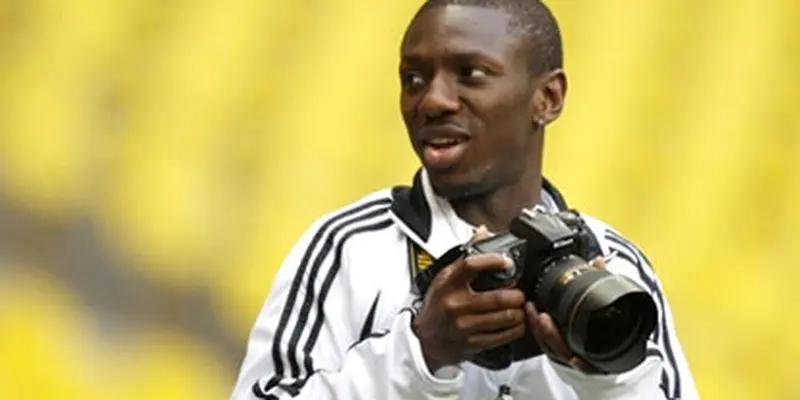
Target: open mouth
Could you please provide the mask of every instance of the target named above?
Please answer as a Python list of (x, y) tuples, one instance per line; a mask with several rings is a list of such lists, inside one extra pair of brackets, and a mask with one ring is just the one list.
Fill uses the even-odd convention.
[(455, 146), (459, 144), (467, 141), (467, 139), (462, 137), (441, 137), (428, 140), (424, 141), (425, 147), (432, 147), (438, 149), (443, 149), (449, 147)]
[(431, 168), (448, 168), (454, 166), (462, 157), (468, 146), (469, 138), (458, 136), (449, 136), (445, 137), (439, 137), (433, 138), (423, 141), (423, 147), (422, 156), (425, 166)]

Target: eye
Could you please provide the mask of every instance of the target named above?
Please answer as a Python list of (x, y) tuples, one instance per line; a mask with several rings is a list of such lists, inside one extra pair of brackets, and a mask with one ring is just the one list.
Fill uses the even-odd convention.
[(466, 66), (462, 68), (461, 74), (463, 79), (470, 80), (478, 80), (486, 78), (490, 74), (487, 68), (475, 66)]
[(414, 71), (407, 70), (409, 71), (401, 71), (401, 80), (402, 86), (410, 90), (417, 89), (424, 87), (425, 83), (424, 78), (421, 73)]

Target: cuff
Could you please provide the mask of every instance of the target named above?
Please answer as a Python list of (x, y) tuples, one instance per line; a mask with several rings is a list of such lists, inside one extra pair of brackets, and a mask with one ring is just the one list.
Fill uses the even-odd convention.
[(626, 400), (631, 399), (654, 399), (658, 392), (659, 374), (661, 363), (659, 359), (653, 358), (647, 358), (636, 368), (626, 373), (615, 375), (603, 375), (587, 374), (573, 368), (548, 360), (552, 368), (562, 381), (574, 389), (579, 398), (583, 400), (604, 399)]
[(421, 344), (411, 328), (411, 312), (405, 312), (400, 317), (400, 322), (404, 327), (407, 340), (407, 345), (410, 350), (414, 368), (417, 373), (428, 386), (439, 392), (452, 392), (458, 395), (463, 378), (463, 372), (459, 366), (446, 366), (441, 368), (433, 375), (426, 364), (422, 351)]
[(457, 378), (460, 372), (461, 372), (461, 368), (456, 366), (445, 366), (435, 371), (434, 376), (442, 380), (451, 380)]

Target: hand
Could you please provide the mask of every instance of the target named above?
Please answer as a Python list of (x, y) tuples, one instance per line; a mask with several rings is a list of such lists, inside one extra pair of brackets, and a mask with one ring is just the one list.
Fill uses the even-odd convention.
[[(455, 365), (484, 350), (496, 347), (523, 337), (525, 333), (524, 295), (520, 290), (507, 288), (480, 292), (476, 292), (469, 285), (482, 271), (501, 271), (512, 266), (511, 260), (499, 254), (478, 254), (461, 259), (441, 270), (433, 280), (426, 294), (421, 310), (412, 323), (412, 329), (420, 341), (424, 357), (429, 370), (433, 372), (444, 366)], [(472, 241), (488, 236), (486, 229), (481, 227)]]
[[(546, 313), (539, 313), (535, 306), (532, 302), (528, 302), (525, 306), (528, 326), (542, 349), (552, 358), (564, 364), (568, 364), (574, 368), (587, 373), (596, 373), (597, 371), (586, 363), (586, 362), (573, 354), (566, 344), (561, 333), (550, 315)], [(606, 265), (603, 257), (597, 257), (589, 264), (596, 268), (605, 268)]]

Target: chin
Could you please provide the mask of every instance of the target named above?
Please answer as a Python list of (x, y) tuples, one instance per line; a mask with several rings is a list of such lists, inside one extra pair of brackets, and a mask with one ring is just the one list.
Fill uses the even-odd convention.
[(473, 182), (466, 181), (458, 182), (452, 179), (437, 179), (432, 174), (430, 178), (432, 188), (437, 195), (450, 201), (458, 201), (480, 196), (490, 191), (485, 183), (481, 181)]

